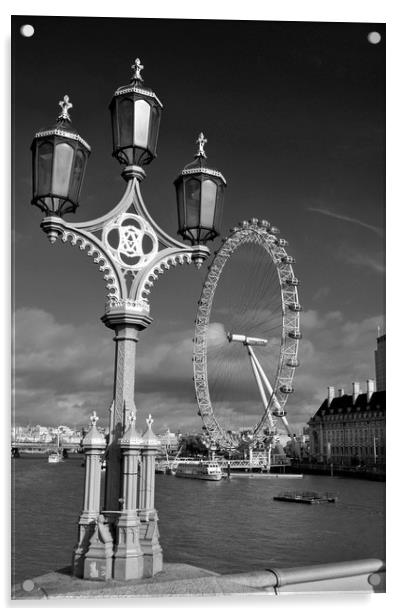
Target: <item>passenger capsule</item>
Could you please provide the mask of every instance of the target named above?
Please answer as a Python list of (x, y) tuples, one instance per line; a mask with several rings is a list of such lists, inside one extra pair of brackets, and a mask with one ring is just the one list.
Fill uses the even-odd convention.
[(294, 277), (286, 279), (285, 283), (291, 286), (298, 286), (300, 284), (299, 279), (298, 279)]
[(295, 263), (296, 261), (294, 257), (287, 255), (281, 258), (282, 263), (291, 264)]
[(298, 303), (291, 303), (287, 305), (290, 310), (294, 312), (301, 312), (302, 310), (302, 306)]
[(289, 394), (294, 392), (294, 388), (290, 386), (286, 385), (282, 385), (280, 388), (280, 391), (285, 394)]
[(288, 332), (288, 336), (291, 338), (298, 340), (302, 338), (302, 335), (300, 331), (298, 330), (291, 330), (289, 331)]
[(299, 360), (292, 358), (287, 360), (286, 365), (289, 367), (295, 368), (299, 366), (300, 364)]
[(272, 415), (276, 417), (282, 417), (286, 416), (287, 413), (283, 410), (277, 410), (277, 409), (272, 411)]
[(271, 233), (275, 235), (276, 235), (280, 234), (280, 230), (276, 227), (275, 226), (271, 226), (270, 229), (270, 233)]
[(284, 247), (288, 245), (288, 241), (286, 239), (282, 238), (277, 238), (275, 241), (276, 244), (281, 247)]

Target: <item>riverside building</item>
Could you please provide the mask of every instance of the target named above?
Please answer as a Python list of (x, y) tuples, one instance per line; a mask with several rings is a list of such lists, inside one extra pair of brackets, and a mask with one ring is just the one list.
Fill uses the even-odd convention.
[(352, 394), (345, 394), (344, 389), (339, 389), (337, 397), (333, 386), (328, 387), (328, 395), (315, 414), (308, 423), (310, 434), (310, 458), (312, 462), (331, 463), (346, 466), (355, 466), (359, 465), (380, 468), (385, 468), (385, 452), (386, 446), (385, 437), (386, 403), (385, 380), (385, 334), (377, 338), (377, 348), (375, 352), (375, 362), (377, 382), (381, 385), (381, 389), (376, 391), (374, 379), (367, 379), (366, 392), (362, 393), (358, 382), (352, 383)]

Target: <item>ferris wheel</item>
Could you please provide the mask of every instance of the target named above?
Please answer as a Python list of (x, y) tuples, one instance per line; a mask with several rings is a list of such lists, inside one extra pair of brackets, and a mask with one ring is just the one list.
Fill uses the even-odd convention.
[(289, 435), (290, 430), (286, 417), (285, 406), (289, 395), (293, 393), (293, 376), (299, 364), (297, 356), (300, 337), (300, 306), (298, 298), (298, 282), (293, 269), (295, 259), (286, 253), (287, 240), (278, 237), (280, 231), (264, 220), (253, 219), (233, 228), (216, 253), (205, 280), (197, 310), (193, 350), (193, 369), (198, 411), (209, 439), (223, 448), (236, 449), (241, 440), (246, 440), (250, 445), (270, 441), (283, 429)]

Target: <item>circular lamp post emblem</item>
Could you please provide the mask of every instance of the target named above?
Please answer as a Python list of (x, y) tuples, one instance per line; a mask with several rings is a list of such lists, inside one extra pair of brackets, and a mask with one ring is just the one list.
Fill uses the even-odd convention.
[(150, 263), (156, 255), (158, 251), (158, 240), (154, 231), (147, 221), (138, 215), (125, 213), (119, 216), (104, 227), (102, 239), (111, 258), (125, 269), (136, 270), (140, 270)]

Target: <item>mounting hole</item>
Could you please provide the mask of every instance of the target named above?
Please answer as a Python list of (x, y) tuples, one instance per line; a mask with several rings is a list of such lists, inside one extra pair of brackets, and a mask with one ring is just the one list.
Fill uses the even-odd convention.
[(25, 37), (32, 37), (35, 31), (33, 26), (29, 24), (25, 24), (21, 26), (20, 31), (21, 35)]
[(22, 584), (23, 591), (30, 592), (34, 589), (35, 585), (33, 581), (30, 579), (26, 579)]
[(381, 582), (381, 577), (378, 573), (374, 573), (370, 575), (368, 579), (369, 583), (373, 586), (376, 586), (380, 584)]
[(381, 41), (381, 37), (380, 33), (376, 31), (371, 31), (367, 36), (368, 41), (372, 44), (377, 44)]

